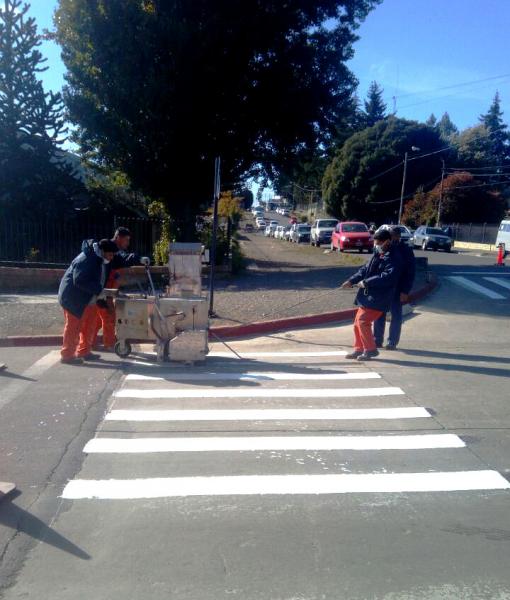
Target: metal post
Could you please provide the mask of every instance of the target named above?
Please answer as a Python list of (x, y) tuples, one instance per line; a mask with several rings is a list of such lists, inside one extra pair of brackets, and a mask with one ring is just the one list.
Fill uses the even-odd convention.
[(210, 273), (209, 292), (210, 296), (209, 301), (209, 316), (211, 317), (215, 316), (213, 308), (214, 304), (214, 288), (215, 272), (216, 252), (217, 238), (218, 216), (218, 205), (220, 193), (220, 157), (216, 157), (215, 162), (214, 191), (213, 202), (213, 222), (210, 255)]
[(445, 171), (445, 163), (444, 159), (440, 159), (442, 160), (442, 169), (441, 178), (440, 193), (438, 206), (437, 221), (436, 226), (439, 227), (441, 222), (441, 213), (443, 197), (443, 186)]
[(398, 217), (398, 224), (401, 224), (402, 215), (403, 211), (404, 198), (406, 178), (407, 168), (408, 152), (405, 153), (404, 161), (404, 165), (402, 185), (401, 192), (400, 205)]

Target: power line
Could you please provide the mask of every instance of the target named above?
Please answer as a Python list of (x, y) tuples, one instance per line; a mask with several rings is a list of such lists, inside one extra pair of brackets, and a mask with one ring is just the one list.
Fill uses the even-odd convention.
[(442, 87), (427, 91), (415, 92), (406, 93), (399, 96), (395, 96), (397, 99), (424, 94), (440, 92), (445, 90), (457, 88), (490, 81), (503, 78), (510, 77), (510, 73), (476, 80), (451, 85)]
[[(408, 162), (426, 157), (443, 152), (447, 150), (455, 147), (454, 145), (450, 145), (450, 146), (428, 153), (409, 158), (408, 157)], [(369, 178), (368, 181), (372, 181), (399, 167), (403, 165), (403, 160), (397, 164), (382, 172), (374, 176)]]
[[(369, 201), (369, 204), (378, 204), (376, 205), (384, 204), (388, 204), (396, 202), (400, 202), (401, 199), (399, 195), (399, 197), (391, 200), (383, 201)], [(424, 188), (435, 184), (440, 181), (441, 177), (437, 177), (432, 180), (426, 183), (419, 187), (424, 187)], [(406, 200), (413, 197), (416, 193), (416, 191), (414, 191), (404, 196), (404, 200)]]

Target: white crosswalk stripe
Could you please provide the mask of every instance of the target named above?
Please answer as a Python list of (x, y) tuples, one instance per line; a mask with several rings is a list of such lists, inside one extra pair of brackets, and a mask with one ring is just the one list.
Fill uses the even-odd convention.
[(485, 280), (490, 282), (491, 283), (510, 290), (510, 281), (505, 279), (502, 279), (498, 277), (484, 277)]
[(505, 296), (471, 280), (466, 277), (462, 276), (449, 276), (448, 279), (454, 283), (470, 291), (482, 296), (495, 300), (504, 300)]
[[(178, 368), (166, 369), (157, 364), (151, 374), (141, 373), (137, 364), (133, 364), (120, 389), (114, 393), (112, 405), (97, 436), (90, 440), (83, 449), (87, 456), (82, 474), (64, 487), (62, 498), (76, 500), (128, 500), (201, 496), (210, 497), (221, 496), (439, 492), (510, 489), (510, 484), (499, 472), (483, 468), (469, 452), (462, 437), (444, 431), (427, 408), (412, 405), (401, 388), (388, 385), (380, 375), (359, 365), (344, 366), (328, 360), (345, 352), (260, 352), (242, 353), (242, 359), (273, 359), (259, 371), (251, 365), (245, 372), (236, 361), (236, 371), (226, 363), (207, 370)], [(303, 458), (306, 452), (341, 458), (342, 471), (317, 474)], [(362, 428), (361, 434), (341, 432), (342, 421)], [(226, 453), (229, 459), (214, 463), (214, 472), (210, 472), (213, 453)], [(144, 456), (151, 456), (150, 473), (144, 474)], [(272, 421), (279, 426), (262, 434), (264, 424)], [(217, 352), (215, 358), (233, 358), (232, 354)], [(192, 433), (194, 425), (200, 423), (208, 428)], [(173, 476), (177, 464), (174, 455), (179, 456), (180, 471)], [(221, 423), (222, 431), (209, 429), (215, 423)], [(327, 469), (338, 469), (333, 459)], [(378, 421), (380, 432), (371, 434)], [(303, 364), (302, 358), (310, 358), (310, 364)], [(308, 430), (312, 423), (316, 423), (314, 431)], [(392, 460), (399, 467), (391, 469)]]

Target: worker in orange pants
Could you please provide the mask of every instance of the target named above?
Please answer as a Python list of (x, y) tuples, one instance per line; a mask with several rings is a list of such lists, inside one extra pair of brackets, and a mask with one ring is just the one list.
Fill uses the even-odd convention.
[(398, 250), (391, 244), (391, 233), (387, 230), (381, 230), (374, 235), (374, 254), (368, 263), (341, 285), (342, 289), (351, 288), (355, 286), (359, 288), (356, 298), (358, 308), (354, 324), (354, 331), (355, 339), (353, 352), (347, 354), (346, 358), (361, 361), (370, 360), (379, 355), (372, 330), (372, 323), (388, 311), (402, 270), (402, 263)]
[(61, 362), (69, 364), (82, 364), (84, 360), (88, 361), (98, 359), (99, 355), (92, 354), (91, 350), (97, 317), (96, 299), (103, 289), (111, 268), (110, 264), (117, 250), (116, 245), (109, 240), (104, 239), (97, 243), (90, 240), (83, 242), (82, 251), (73, 261), (62, 279), (59, 289), (59, 302), (64, 311), (65, 323), (61, 353)]
[[(111, 268), (108, 279), (105, 286), (106, 289), (118, 289), (121, 275), (120, 270), (136, 265), (149, 265), (151, 260), (147, 257), (141, 257), (134, 253), (128, 253), (131, 236), (130, 230), (124, 227), (120, 227), (116, 229), (112, 242), (114, 242), (118, 250), (112, 262)], [(109, 351), (113, 351), (116, 341), (115, 326), (116, 322), (115, 311), (115, 307), (113, 303), (113, 299), (109, 298), (105, 300), (98, 300), (97, 305), (95, 329), (91, 346), (96, 347), (97, 334), (102, 328), (104, 350)]]

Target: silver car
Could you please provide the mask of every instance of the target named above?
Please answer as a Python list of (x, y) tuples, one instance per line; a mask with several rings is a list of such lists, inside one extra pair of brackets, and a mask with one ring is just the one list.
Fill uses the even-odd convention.
[(436, 251), (440, 249), (450, 253), (453, 242), (451, 238), (445, 234), (443, 230), (439, 228), (425, 226), (421, 226), (415, 231), (413, 239), (413, 245), (416, 246), (421, 247), (424, 251), (430, 248)]
[(415, 246), (413, 240), (413, 235), (411, 232), (406, 226), (402, 225), (382, 225), (377, 229), (377, 233), (378, 232), (384, 229), (391, 230), (395, 228), (399, 229), (401, 237), (401, 241), (402, 241), (411, 247)]

